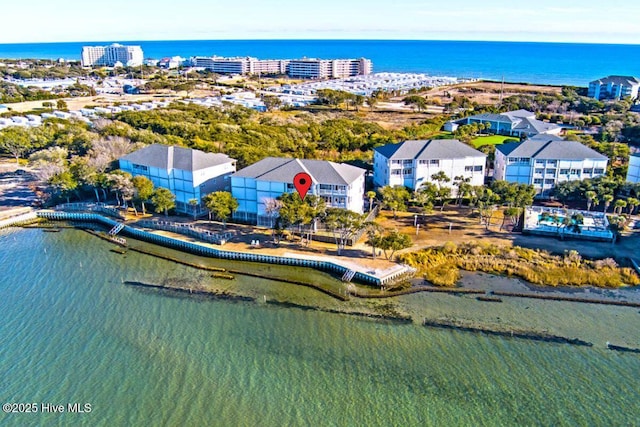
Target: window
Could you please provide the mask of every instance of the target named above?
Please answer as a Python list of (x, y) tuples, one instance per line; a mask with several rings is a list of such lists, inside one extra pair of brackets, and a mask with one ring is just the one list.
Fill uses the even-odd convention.
[(584, 169), (583, 170), (583, 174), (591, 174), (593, 173), (593, 169), (590, 169), (586, 168)]
[(550, 175), (555, 176), (557, 171), (556, 169), (547, 169), (546, 172), (547, 175)]
[(507, 163), (512, 164), (510, 163), (515, 163), (519, 160), (518, 159), (513, 157), (509, 157), (507, 160)]
[(553, 166), (553, 167), (557, 166), (557, 161), (555, 160), (548, 160), (547, 162), (547, 166)]
[(573, 175), (580, 175), (580, 170), (578, 169), (571, 169), (570, 174)]
[(569, 169), (560, 169), (560, 175), (568, 175), (569, 173)]
[(391, 171), (391, 175), (400, 175), (402, 174), (402, 170), (400, 169), (394, 169), (392, 170)]
[(419, 165), (425, 165), (427, 164), (427, 160), (419, 160)]
[(478, 165), (474, 166), (474, 171), (477, 172), (482, 172), (483, 170), (483, 166), (481, 165)]
[(430, 166), (431, 165), (439, 166), (439, 160), (437, 159), (430, 159), (429, 162)]
[(413, 173), (413, 169), (411, 168), (407, 168), (409, 169), (404, 169), (403, 172), (404, 175), (411, 175)]
[(402, 164), (402, 160), (393, 160), (392, 159), (391, 164)]
[(539, 178), (535, 178), (534, 180), (534, 184), (541, 184), (543, 183), (543, 179)]
[(554, 179), (545, 179), (545, 181), (544, 181), (546, 185), (552, 185), (556, 182), (555, 181)]
[(529, 163), (529, 158), (527, 158), (521, 157), (523, 158), (518, 158), (518, 162), (521, 163)]
[(133, 164), (132, 163), (132, 167), (134, 170), (143, 171), (148, 171), (148, 167), (143, 165)]
[(542, 174), (544, 173), (544, 169), (542, 168), (536, 168), (535, 171), (536, 174)]
[(543, 160), (536, 160), (535, 164), (537, 165), (535, 166), (543, 166), (545, 165), (545, 161)]
[(465, 172), (472, 172), (473, 170), (473, 166), (465, 166)]
[(411, 166), (413, 164), (413, 160), (403, 160), (403, 165), (406, 166)]
[(604, 169), (602, 168), (595, 168), (593, 173), (596, 174), (602, 174), (604, 173)]

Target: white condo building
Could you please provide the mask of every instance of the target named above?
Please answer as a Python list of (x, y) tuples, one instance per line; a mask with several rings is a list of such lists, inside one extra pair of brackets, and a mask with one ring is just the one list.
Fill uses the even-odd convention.
[(187, 148), (157, 144), (152, 144), (118, 159), (120, 169), (134, 175), (141, 175), (150, 179), (156, 188), (161, 187), (169, 189), (176, 197), (176, 211), (184, 213), (193, 213), (193, 208), (188, 201), (195, 198), (199, 203), (198, 214), (206, 211), (201, 201), (204, 196), (215, 191), (224, 191), (229, 189), (228, 178), (236, 169), (236, 161), (224, 154), (207, 153)]
[(632, 183), (640, 183), (640, 153), (635, 153), (630, 156), (629, 161), (628, 171), (626, 181)]
[(374, 149), (374, 185), (379, 187), (384, 186), (405, 186), (413, 190), (417, 189), (426, 182), (433, 182), (431, 176), (443, 171), (451, 181), (447, 184), (455, 190), (453, 179), (459, 175), (470, 179), (470, 184), (475, 186), (484, 184), (486, 161), (486, 155), (455, 139), (441, 140), (411, 140), (396, 144), (388, 144)]
[(588, 88), (588, 96), (599, 100), (608, 99), (620, 99), (629, 98), (634, 99), (638, 98), (640, 87), (640, 81), (638, 78), (630, 76), (617, 76), (613, 75), (590, 82)]
[(539, 135), (518, 143), (508, 143), (497, 146), (495, 157), (494, 179), (533, 185), (539, 197), (545, 198), (550, 196), (557, 183), (599, 177), (605, 174), (608, 161), (607, 157), (576, 141), (569, 141), (553, 135)]
[(140, 46), (126, 46), (118, 44), (113, 44), (108, 46), (83, 46), (81, 55), (83, 67), (96, 66), (113, 66), (119, 63), (128, 66), (139, 66), (143, 64), (144, 57), (143, 52)]
[(368, 75), (372, 73), (372, 62), (367, 58), (353, 59), (321, 59), (307, 58), (290, 60), (267, 59), (263, 60), (252, 57), (219, 57), (215, 56), (209, 57), (196, 56), (191, 58), (192, 65), (196, 67), (202, 67), (221, 74), (286, 74), (291, 77), (316, 79), (343, 78), (361, 75)]
[(364, 58), (356, 59), (335, 59), (329, 60), (310, 58), (290, 60), (288, 67), (288, 76), (295, 78), (326, 79), (327, 78), (343, 78), (361, 75), (368, 75), (372, 73), (372, 62), (368, 59)]
[(234, 215), (234, 219), (248, 222), (263, 226), (273, 226), (274, 215), (269, 215), (265, 206), (272, 199), (276, 199), (284, 193), (291, 193), (296, 191), (293, 184), (294, 176), (303, 171), (312, 177), (312, 185), (307, 194), (323, 197), (328, 207), (348, 209), (358, 213), (364, 213), (364, 203), (365, 170), (354, 166), (326, 161), (267, 157), (239, 171), (231, 176), (231, 190), (234, 197), (238, 200), (239, 206)]

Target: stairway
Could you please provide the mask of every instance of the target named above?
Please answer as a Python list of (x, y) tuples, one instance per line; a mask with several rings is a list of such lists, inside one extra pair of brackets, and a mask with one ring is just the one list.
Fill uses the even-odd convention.
[(123, 223), (119, 223), (115, 225), (108, 233), (110, 236), (114, 236), (118, 234), (124, 227), (124, 225)]
[(351, 282), (356, 273), (354, 270), (347, 270), (343, 275), (341, 280), (344, 282)]

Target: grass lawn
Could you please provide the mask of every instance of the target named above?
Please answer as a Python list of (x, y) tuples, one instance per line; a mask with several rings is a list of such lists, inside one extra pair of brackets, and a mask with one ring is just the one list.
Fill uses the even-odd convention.
[(504, 143), (504, 141), (509, 139), (513, 140), (518, 141), (518, 137), (501, 135), (493, 135), (485, 136), (487, 135), (482, 135), (473, 139), (471, 142), (473, 146), (477, 148), (484, 145), (498, 145)]

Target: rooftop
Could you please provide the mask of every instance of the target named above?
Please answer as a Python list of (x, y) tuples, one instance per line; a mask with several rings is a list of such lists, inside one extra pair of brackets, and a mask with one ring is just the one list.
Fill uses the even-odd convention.
[(618, 85), (622, 84), (630, 86), (635, 85), (640, 85), (640, 81), (638, 78), (631, 76), (627, 76), (611, 75), (606, 77), (592, 81), (591, 83), (606, 84), (610, 83)]
[(497, 146), (497, 150), (507, 156), (516, 157), (547, 159), (570, 160), (590, 159), (603, 160), (609, 159), (607, 157), (588, 147), (576, 141), (565, 140), (556, 136), (539, 134), (522, 142), (514, 143), (508, 143)]
[(463, 143), (456, 139), (434, 139), (430, 140), (410, 140), (395, 144), (388, 144), (374, 149), (388, 159), (445, 159), (475, 157), (486, 157), (485, 154)]
[(154, 167), (168, 170), (175, 169), (190, 171), (195, 171), (235, 161), (225, 154), (215, 153), (206, 153), (202, 151), (175, 146), (169, 146), (161, 144), (152, 144), (125, 156), (120, 160), (127, 160), (133, 163), (150, 167)]
[(282, 182), (292, 182), (294, 177), (297, 173), (304, 172), (310, 175), (314, 183), (319, 184), (329, 184), (348, 185), (363, 175), (365, 170), (351, 165), (327, 161), (299, 159), (267, 157), (233, 174), (232, 177), (241, 177), (252, 178), (263, 181)]

